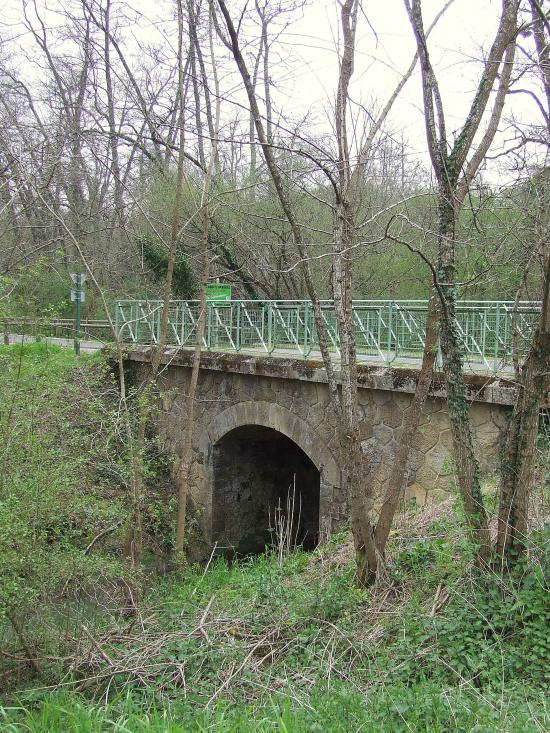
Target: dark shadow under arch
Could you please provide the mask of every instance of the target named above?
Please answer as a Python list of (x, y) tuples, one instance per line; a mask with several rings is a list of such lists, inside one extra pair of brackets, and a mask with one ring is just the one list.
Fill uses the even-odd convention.
[(274, 539), (270, 530), (278, 505), (286, 515), (287, 496), (295, 492), (294, 528), (298, 543), (306, 549), (314, 549), (319, 539), (320, 472), (313, 462), (299, 446), (284, 434), (271, 428), (258, 425), (243, 425), (230, 430), (213, 445), (212, 539), (220, 549), (224, 548), (228, 554), (237, 553), (242, 555), (262, 552)]

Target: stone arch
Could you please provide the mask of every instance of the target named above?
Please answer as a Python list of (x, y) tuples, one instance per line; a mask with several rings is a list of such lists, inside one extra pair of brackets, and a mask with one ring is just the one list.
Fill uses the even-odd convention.
[[(218, 542), (219, 538), (238, 535), (241, 520), (237, 518), (241, 509), (245, 512), (242, 521), (246, 524), (247, 511), (255, 512), (253, 493), (250, 495), (250, 464), (247, 457), (256, 450), (258, 431), (271, 431), (282, 440), (292, 444), (311, 466), (317, 476), (316, 505), (315, 535), (320, 542), (331, 532), (334, 523), (339, 521), (342, 506), (341, 485), (341, 472), (332, 452), (316, 431), (303, 419), (278, 404), (259, 401), (247, 401), (230, 406), (214, 417), (202, 433), (199, 446), (200, 452), (206, 458), (205, 467), (208, 476), (209, 490), (208, 533), (212, 542)], [(273, 451), (282, 450), (285, 456), (283, 466), (288, 469), (293, 461), (292, 454), (285, 453), (284, 442), (277, 449), (272, 442), (266, 452), (266, 466), (273, 465)], [(256, 433), (249, 436), (254, 442), (227, 452), (227, 441), (239, 440), (239, 433), (247, 435), (250, 428), (257, 428)], [(219, 473), (223, 465), (230, 465), (238, 450), (243, 461), (243, 474)], [(268, 484), (261, 484), (266, 492), (273, 472), (268, 467), (264, 477)], [(219, 476), (234, 476), (235, 480), (219, 485)], [(230, 495), (236, 503), (226, 504)], [(261, 524), (260, 515), (255, 515), (258, 522), (257, 527)], [(231, 511), (234, 506), (238, 514)], [(232, 538), (228, 541), (234, 547)], [(309, 527), (313, 526), (309, 518)]]
[[(233, 429), (249, 425), (255, 425), (270, 428), (286, 436), (302, 449), (315, 465), (322, 475), (325, 482), (336, 488), (341, 488), (341, 471), (331, 451), (318, 434), (301, 418), (278, 404), (261, 401), (247, 401), (233, 405), (217, 415), (210, 423), (202, 439), (201, 450), (208, 455), (210, 446), (215, 444), (225, 435)], [(210, 445), (204, 445), (205, 438)]]

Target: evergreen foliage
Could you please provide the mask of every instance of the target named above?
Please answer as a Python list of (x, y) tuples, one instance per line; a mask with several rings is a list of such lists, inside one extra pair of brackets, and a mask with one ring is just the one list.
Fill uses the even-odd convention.
[[(140, 254), (147, 265), (156, 281), (160, 283), (164, 281), (168, 265), (168, 253), (165, 246), (155, 237), (150, 234), (144, 233), (136, 236), (135, 241)], [(184, 253), (178, 252), (175, 257), (172, 281), (172, 293), (175, 298), (184, 300), (196, 298), (197, 294), (198, 283), (196, 274)]]

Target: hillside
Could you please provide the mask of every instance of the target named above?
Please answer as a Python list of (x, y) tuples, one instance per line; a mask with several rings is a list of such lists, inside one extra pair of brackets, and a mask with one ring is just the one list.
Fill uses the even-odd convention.
[[(69, 352), (38, 345), (0, 349), (3, 439), (1, 496), (0, 593), (1, 681), (4, 701), (0, 709), (0, 731), (46, 733), (184, 731), (248, 732), (461, 731), (521, 733), (546, 731), (550, 724), (545, 692), (548, 675), (548, 572), (550, 568), (547, 531), (534, 531), (529, 556), (513, 575), (504, 576), (474, 569), (459, 502), (453, 496), (428, 508), (405, 507), (392, 531), (386, 569), (372, 589), (360, 590), (353, 585), (354, 555), (350, 536), (344, 532), (310, 554), (297, 549), (282, 559), (276, 544), (267, 554), (228, 563), (219, 557), (203, 567), (178, 565), (166, 576), (154, 569), (158, 540), (141, 568), (131, 569), (120, 550), (128, 504), (124, 489), (125, 456), (116, 437), (118, 413), (111, 378), (99, 355), (78, 360)], [(166, 469), (150, 444), (151, 472), (156, 488)], [(151, 535), (163, 519), (157, 489), (157, 514), (148, 518)], [(488, 482), (485, 487), (489, 507), (495, 487)]]

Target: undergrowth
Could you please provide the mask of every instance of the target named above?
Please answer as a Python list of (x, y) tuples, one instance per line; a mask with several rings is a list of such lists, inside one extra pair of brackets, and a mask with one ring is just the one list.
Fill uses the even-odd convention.
[[(130, 609), (121, 607), (106, 590), (124, 580), (127, 570), (115, 563), (115, 530), (90, 554), (85, 549), (101, 529), (116, 526), (125, 507), (112, 487), (124, 483), (125, 461), (104, 460), (103, 433), (111, 423), (106, 406), (94, 402), (75, 419), (74, 402), (95, 374), (104, 379), (101, 360), (76, 363), (70, 354), (38, 345), (26, 352), (26, 367), (14, 351), (0, 351), (0, 359), (6, 367), (0, 386), (15, 385), (13, 405), (0, 412), (13, 454), (24, 458), (29, 435), (33, 442), (32, 474), (23, 466), (4, 473), (0, 500), (15, 508), (25, 486), (29, 497), (54, 501), (53, 510), (44, 505), (38, 526), (24, 504), (3, 519), (4, 543), (30, 543), (37, 560), (0, 591), (6, 609), (19, 608), (23, 630), (35, 651), (41, 674), (21, 674), (19, 684), (7, 690), (0, 708), (0, 731), (8, 733), (130, 733), (208, 731), (219, 733), (416, 732), (537, 733), (548, 729), (550, 719), (545, 693), (549, 679), (548, 532), (533, 533), (525, 562), (507, 576), (473, 569), (471, 548), (464, 538), (461, 511), (452, 500), (400, 515), (392, 532), (385, 571), (376, 586), (364, 591), (353, 587), (353, 547), (349, 535), (341, 532), (311, 554), (296, 550), (281, 564), (273, 552), (229, 564), (219, 557), (204, 567), (184, 567), (164, 578), (147, 569), (148, 593)], [(47, 567), (54, 547), (60, 578), (64, 567), (80, 572), (79, 589), (87, 588), (85, 598), (72, 596)], [(4, 619), (2, 663), (25, 667), (25, 658)], [(95, 481), (85, 496), (70, 494), (75, 477), (85, 477), (91, 470)], [(152, 475), (162, 481), (167, 469), (158, 455)], [(14, 551), (1, 567), (5, 581), (17, 555)], [(153, 529), (164, 524), (161, 509), (149, 520)], [(75, 369), (89, 370), (83, 382), (74, 379)], [(69, 450), (59, 451), (56, 443), (66, 439)], [(4, 444), (4, 466), (10, 456)], [(28, 527), (41, 529), (33, 536)]]
[[(56, 690), (26, 689), (1, 710), (2, 731), (159, 731), (306, 732), (323, 731), (475, 731), (481, 733), (497, 730), (514, 733), (546, 730), (550, 719), (545, 698), (548, 651), (548, 562), (544, 537), (539, 536), (523, 569), (504, 580), (496, 574), (470, 572), (467, 556), (441, 537), (442, 519), (432, 525), (433, 537), (425, 540), (395, 537), (388, 579), (370, 591), (359, 591), (350, 583), (353, 565), (347, 536), (313, 553), (294, 552), (281, 567), (270, 553), (229, 566), (219, 558), (205, 570), (195, 566), (172, 578), (159, 580), (142, 606), (139, 618), (120, 620), (107, 631), (97, 633), (94, 645), (73, 661), (73, 677)], [(449, 516), (444, 521), (449, 531), (455, 521)], [(106, 664), (97, 648), (110, 658)]]

